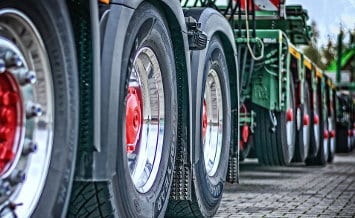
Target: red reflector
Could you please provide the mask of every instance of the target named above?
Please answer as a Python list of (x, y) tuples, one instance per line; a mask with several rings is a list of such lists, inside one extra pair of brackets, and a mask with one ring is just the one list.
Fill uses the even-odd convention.
[(293, 121), (294, 117), (293, 110), (291, 107), (290, 109), (288, 109), (286, 113), (286, 117), (287, 121)]
[(329, 133), (326, 129), (324, 132), (324, 139), (328, 139), (329, 135)]
[(309, 125), (309, 115), (307, 114), (305, 114), (303, 119), (303, 123), (305, 126)]
[(244, 143), (247, 143), (249, 135), (249, 129), (247, 125), (244, 125), (242, 128), (242, 139)]
[(319, 124), (319, 117), (316, 113), (314, 116), (314, 124)]
[(333, 138), (335, 137), (335, 130), (331, 130), (330, 133), (330, 137)]

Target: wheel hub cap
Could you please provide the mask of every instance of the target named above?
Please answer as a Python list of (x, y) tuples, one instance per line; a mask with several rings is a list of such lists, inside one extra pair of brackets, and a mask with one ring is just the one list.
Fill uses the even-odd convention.
[(23, 110), (21, 101), (19, 100), (20, 98), (19, 88), (14, 77), (8, 72), (4, 72), (0, 74), (0, 120), (1, 124), (0, 133), (0, 174), (2, 174), (14, 160), (18, 147), (16, 141), (16, 137), (20, 132), (21, 121), (20, 117)]
[(132, 67), (129, 77), (129, 81), (126, 99), (126, 119), (125, 123), (126, 133), (126, 146), (128, 166), (132, 181), (137, 191), (141, 193), (145, 193), (149, 191), (157, 178), (163, 150), (163, 144), (165, 129), (165, 110), (164, 93), (162, 73), (160, 67), (158, 59), (155, 52), (150, 47), (144, 47), (138, 50), (133, 60)]
[(317, 124), (319, 124), (319, 117), (316, 113), (314, 116), (314, 122), (315, 126)]
[(305, 114), (303, 120), (303, 124), (306, 126), (310, 125), (309, 124), (309, 115), (307, 114)]
[(244, 125), (242, 129), (242, 139), (244, 143), (247, 143), (249, 136), (249, 127), (246, 125)]
[(206, 101), (204, 98), (203, 103), (203, 107), (202, 122), (202, 138), (204, 142), (206, 134), (207, 129), (208, 119), (207, 110)]
[(129, 87), (128, 89), (128, 93), (126, 111), (126, 133), (127, 153), (131, 153), (135, 151), (137, 142), (139, 138), (141, 128), (142, 116), (142, 107), (141, 102), (142, 102), (141, 98), (140, 89), (136, 87)]
[(330, 133), (330, 137), (333, 138), (335, 137), (335, 130), (331, 130)]
[[(217, 73), (214, 69), (210, 69), (207, 76), (205, 87), (204, 100), (206, 107), (207, 119), (208, 117), (206, 128), (205, 136), (203, 139), (203, 147), (205, 166), (207, 172), (209, 176), (213, 176), (216, 172), (220, 162), (222, 146), (223, 128), (223, 106), (221, 85)], [(204, 120), (204, 118), (201, 119)]]
[(293, 109), (291, 108), (290, 107), (287, 111), (286, 115), (287, 119), (287, 121), (293, 121), (294, 117)]

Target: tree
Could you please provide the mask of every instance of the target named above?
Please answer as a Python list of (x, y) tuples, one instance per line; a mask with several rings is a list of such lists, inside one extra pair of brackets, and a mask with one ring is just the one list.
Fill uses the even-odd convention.
[(324, 47), (322, 47), (322, 53), (321, 51), (322, 56), (321, 60), (324, 65), (325, 68), (328, 68), (331, 63), (332, 63), (335, 58), (336, 52), (336, 50), (335, 46), (329, 36), (328, 37), (328, 42), (326, 46)]
[(310, 44), (306, 47), (304, 49), (304, 54), (318, 66), (322, 69), (325, 69), (325, 65), (322, 62), (322, 56), (317, 47), (317, 42), (319, 38), (319, 32), (315, 21), (312, 21), (311, 24), (312, 32), (313, 32)]

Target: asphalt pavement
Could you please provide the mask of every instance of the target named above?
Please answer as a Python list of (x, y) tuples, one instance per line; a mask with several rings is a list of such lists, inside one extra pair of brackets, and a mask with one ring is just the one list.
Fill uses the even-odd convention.
[(333, 163), (324, 167), (306, 166), (303, 164), (299, 163), (286, 167), (265, 167), (258, 165), (257, 159), (248, 159), (240, 164), (240, 184), (227, 184), (225, 190), (220, 207), (215, 217), (328, 217), (355, 217), (355, 151), (348, 154), (337, 154)]

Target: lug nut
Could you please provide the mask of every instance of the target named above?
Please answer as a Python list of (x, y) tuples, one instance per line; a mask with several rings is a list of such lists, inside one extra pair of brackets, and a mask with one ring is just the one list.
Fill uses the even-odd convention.
[(36, 143), (29, 139), (25, 139), (24, 147), (23, 148), (22, 153), (23, 155), (27, 155), (31, 153), (36, 152), (38, 150), (38, 146), (37, 143)]
[(16, 168), (10, 176), (9, 181), (11, 185), (16, 185), (25, 181), (26, 177), (26, 174), (21, 170), (16, 170)]
[(5, 57), (6, 67), (19, 67), (23, 64), (19, 56), (16, 54), (12, 52), (6, 52)]
[(6, 67), (5, 62), (3, 59), (0, 59), (0, 73), (4, 73), (6, 71)]
[(36, 82), (36, 76), (35, 72), (26, 68), (22, 68), (18, 69), (12, 69), (11, 71), (16, 77), (20, 85), (33, 84)]
[(1, 196), (8, 195), (6, 196), (10, 195), (11, 191), (11, 187), (9, 182), (7, 181), (2, 181), (0, 185), (0, 196)]
[(26, 111), (26, 118), (29, 118), (41, 116), (43, 112), (41, 106), (41, 105), (30, 102), (30, 103), (27, 104)]

